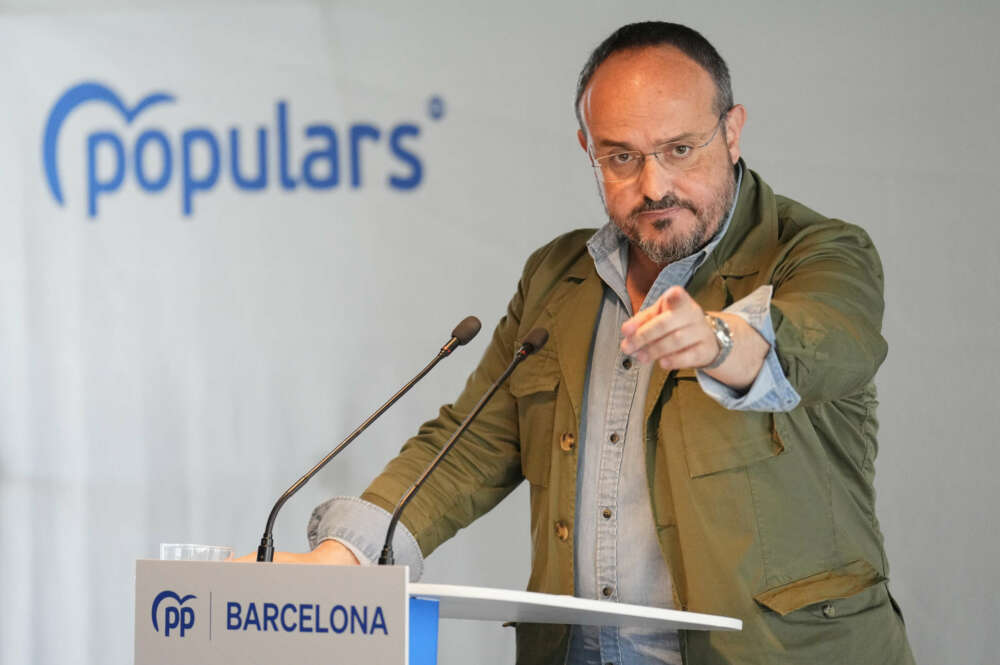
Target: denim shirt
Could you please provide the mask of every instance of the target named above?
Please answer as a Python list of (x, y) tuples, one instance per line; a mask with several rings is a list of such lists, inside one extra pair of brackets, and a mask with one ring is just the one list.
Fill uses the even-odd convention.
[[(629, 244), (622, 233), (610, 222), (593, 236), (587, 245), (604, 287), (585, 384), (579, 441), (574, 580), (576, 596), (666, 608), (672, 608), (671, 577), (659, 547), (646, 480), (643, 409), (653, 364), (640, 364), (621, 352), (621, 326), (633, 313), (626, 286)], [(703, 390), (725, 408), (768, 411), (791, 410), (800, 400), (780, 368), (774, 346), (774, 333), (770, 318), (770, 286), (762, 287), (724, 310), (742, 317), (772, 345), (761, 371), (746, 393), (737, 392), (699, 371), (695, 373)], [(567, 662), (573, 665), (637, 665), (649, 663), (681, 663), (677, 632), (634, 628), (573, 626)], [(685, 286), (728, 230), (735, 203), (718, 234), (697, 253), (668, 265), (658, 275), (641, 308), (650, 306), (673, 285)]]

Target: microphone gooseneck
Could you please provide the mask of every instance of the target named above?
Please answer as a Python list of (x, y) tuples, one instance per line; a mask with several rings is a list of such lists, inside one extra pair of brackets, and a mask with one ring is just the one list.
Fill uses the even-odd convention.
[(535, 328), (526, 335), (508, 367), (494, 382), (465, 418), (422, 474), (401, 498), (391, 517), (387, 530), (386, 539), (379, 561), (379, 565), (394, 565), (392, 542), (397, 524), (403, 511), (427, 479), (457, 442), (459, 438), (514, 370), (523, 360), (543, 347), (548, 338), (548, 331), (542, 328)]
[(467, 343), (476, 336), (482, 325), (475, 316), (469, 316), (456, 326), (449, 341), (441, 348), (433, 360), (429, 363), (413, 378), (408, 382), (310, 470), (300, 478), (279, 497), (270, 512), (257, 554), (257, 562), (272, 562), (274, 550), (272, 532), (277, 515), (283, 505), (338, 454), (419, 381), (444, 358), (450, 355), (454, 349)]

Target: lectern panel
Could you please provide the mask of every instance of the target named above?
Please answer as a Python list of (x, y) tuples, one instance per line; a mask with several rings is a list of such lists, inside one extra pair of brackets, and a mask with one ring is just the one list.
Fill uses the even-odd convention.
[(135, 665), (210, 665), (226, 663), (281, 665), (320, 663), (406, 665), (407, 659), (408, 599), (406, 587), (408, 573), (405, 567), (350, 567), (141, 560), (136, 563)]

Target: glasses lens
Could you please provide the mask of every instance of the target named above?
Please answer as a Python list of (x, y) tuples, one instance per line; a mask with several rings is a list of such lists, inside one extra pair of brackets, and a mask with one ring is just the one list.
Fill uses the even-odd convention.
[(617, 153), (599, 158), (597, 162), (601, 169), (603, 177), (607, 181), (614, 181), (629, 180), (637, 175), (644, 160), (642, 153), (635, 151)]

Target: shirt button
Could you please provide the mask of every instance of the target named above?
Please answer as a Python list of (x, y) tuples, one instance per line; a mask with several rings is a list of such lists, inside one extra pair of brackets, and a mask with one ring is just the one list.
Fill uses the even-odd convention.
[(567, 452), (572, 451), (575, 447), (575, 434), (568, 432), (561, 434), (560, 441), (560, 446), (563, 451)]
[(836, 609), (833, 605), (828, 603), (828, 604), (823, 605), (822, 610), (823, 614), (828, 618), (833, 618), (836, 614)]
[(604, 597), (610, 597), (613, 593), (613, 587), (609, 586), (604, 586), (602, 590), (602, 593)]
[(612, 516), (612, 512), (609, 508), (605, 508), (602, 512), (602, 516), (606, 519), (610, 519)]
[(630, 358), (625, 358), (622, 363), (622, 367), (627, 370), (631, 369), (632, 365), (632, 362)]
[(569, 535), (569, 528), (562, 520), (555, 522), (554, 527), (555, 533), (558, 539), (563, 542), (567, 542)]
[(619, 437), (618, 433), (612, 433), (609, 438), (610, 442), (614, 444), (618, 442), (620, 437)]

